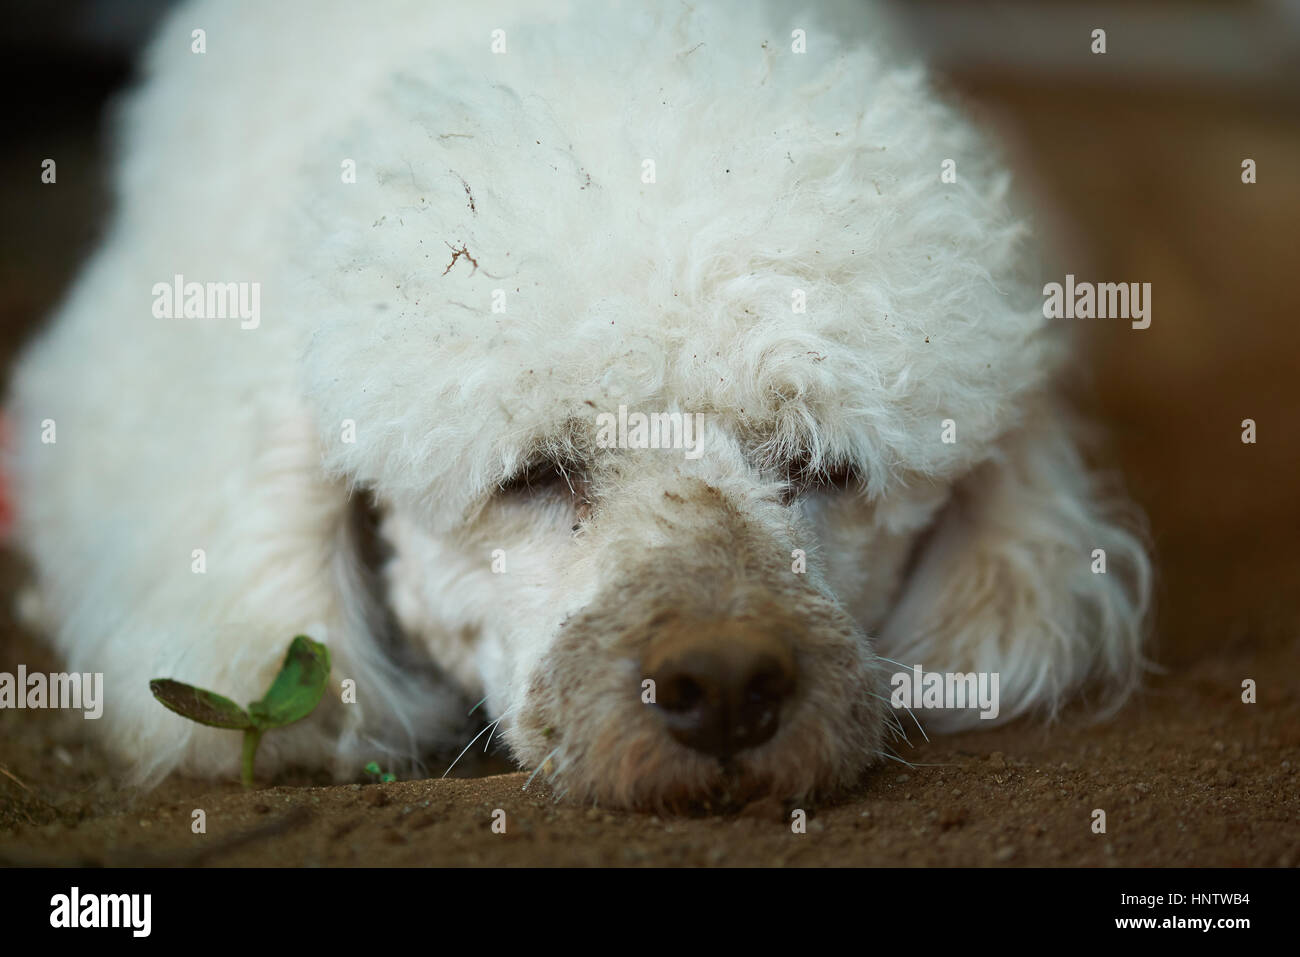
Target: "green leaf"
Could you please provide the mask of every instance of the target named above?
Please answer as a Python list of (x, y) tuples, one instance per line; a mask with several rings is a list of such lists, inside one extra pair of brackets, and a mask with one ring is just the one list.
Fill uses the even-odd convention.
[(194, 686), (170, 679), (155, 679), (150, 682), (150, 689), (156, 699), (163, 705), (174, 712), (201, 724), (226, 729), (247, 730), (254, 727), (254, 721), (246, 711), (228, 698)]
[(379, 765), (375, 761), (371, 761), (365, 766), (364, 771), (367, 774), (374, 776), (378, 776), (382, 773)]
[(305, 718), (312, 712), (324, 695), (330, 669), (330, 656), (326, 647), (300, 634), (293, 639), (280, 671), (264, 697), (259, 701), (250, 704), (249, 710), (253, 723), (261, 730), (284, 726)]

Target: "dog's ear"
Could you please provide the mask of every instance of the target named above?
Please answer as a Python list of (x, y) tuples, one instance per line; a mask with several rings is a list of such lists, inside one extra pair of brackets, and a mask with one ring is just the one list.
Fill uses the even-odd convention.
[[(1142, 654), (1152, 575), (1139, 521), (1101, 492), (1086, 469), (1061, 417), (1045, 411), (1002, 440), (994, 456), (959, 482), (950, 502), (919, 546), (899, 599), (880, 632), (880, 654), (909, 667), (919, 663), (926, 671), (999, 673), (1000, 721), (1032, 710), (1052, 715), (1070, 692), (1092, 686), (1105, 692), (1099, 704), (1118, 706), (1139, 681), (1145, 664)], [(926, 722), (940, 729), (981, 725), (978, 710), (927, 711)]]

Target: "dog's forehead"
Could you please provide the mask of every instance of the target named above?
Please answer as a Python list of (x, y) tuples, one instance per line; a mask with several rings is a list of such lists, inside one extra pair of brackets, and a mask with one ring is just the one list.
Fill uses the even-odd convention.
[[(954, 471), (973, 461), (1014, 418), (1015, 400), (1043, 377), (1042, 315), (1026, 297), (1017, 242), (1022, 223), (1002, 203), (1000, 175), (986, 149), (957, 116), (944, 112), (914, 76), (852, 49), (827, 59), (812, 83), (799, 59), (756, 54), (722, 36), (684, 61), (676, 48), (646, 51), (634, 77), (616, 74), (551, 101), (540, 77), (484, 85), (480, 75), (436, 84), (405, 76), (378, 96), (338, 156), (369, 148), (376, 173), (323, 197), (312, 215), (338, 223), (335, 242), (307, 252), (315, 300), (304, 303), (315, 324), (307, 351), (307, 381), (326, 436), (344, 419), (357, 423), (356, 442), (326, 447), (333, 465), (353, 478), (431, 499), (456, 488), (485, 489), (531, 450), (622, 406), (638, 412), (699, 412), (728, 428), (792, 447), (809, 446), (858, 462), (877, 486), (897, 470)], [(963, 174), (955, 185), (941, 182), (937, 163), (954, 156)], [(692, 96), (702, 82), (720, 98)], [(951, 420), (959, 441), (942, 438)]]

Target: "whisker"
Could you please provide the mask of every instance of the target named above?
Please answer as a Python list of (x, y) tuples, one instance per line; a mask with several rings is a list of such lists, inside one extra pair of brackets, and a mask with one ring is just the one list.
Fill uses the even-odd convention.
[(876, 698), (890, 705), (890, 709), (885, 712), (893, 723), (891, 730), (896, 728), (898, 734), (907, 741), (907, 737), (901, 721), (893, 710), (891, 701), (880, 694), (873, 692), (866, 692), (871, 696)]
[(874, 753), (878, 755), (898, 762), (910, 768), (915, 768), (916, 765), (898, 756), (890, 754), (884, 751), (876, 750)]
[(487, 754), (494, 731), (509, 713), (508, 711), (504, 713), (489, 725), (490, 730), (487, 741), (485, 742), (484, 753)]
[[(928, 744), (929, 740), (928, 736), (918, 720), (915, 715), (910, 708), (904, 705), (903, 707), (908, 713), (912, 718), (918, 729), (922, 734), (924, 739)], [(885, 701), (890, 704), (891, 710), (894, 707), (892, 702), (875, 693), (867, 692), (870, 694)], [(909, 742), (910, 745), (910, 739)]]
[(921, 732), (926, 742), (929, 742), (928, 736), (913, 712), (910, 708), (904, 706), (904, 708), (912, 718)]
[[(482, 728), (453, 761), (441, 777), (445, 778), (469, 749), (475, 744), (478, 738), (495, 726), (495, 722)], [(505, 711), (497, 721), (498, 722), (515, 709), (511, 708)]]
[[(928, 743), (929, 739), (924, 729), (910, 708), (903, 706), (904, 710), (906, 710), (912, 718), (918, 729), (922, 733), (924, 740)], [(910, 670), (912, 666), (908, 666), (894, 660), (876, 654), (876, 659), (896, 665), (898, 667)], [(892, 708), (892, 701), (890, 703)]]
[(901, 663), (895, 660), (877, 654), (875, 657), (879, 660), (889, 663), (906, 670), (911, 671), (914, 666)]
[(959, 767), (959, 765), (948, 763), (916, 763), (907, 761), (897, 756), (878, 750), (873, 753), (897, 761), (912, 769), (923, 768), (942, 768)]
[(544, 768), (548, 761), (559, 751), (561, 746), (556, 746), (549, 754), (545, 756), (532, 773), (521, 789), (526, 790), (540, 771)]

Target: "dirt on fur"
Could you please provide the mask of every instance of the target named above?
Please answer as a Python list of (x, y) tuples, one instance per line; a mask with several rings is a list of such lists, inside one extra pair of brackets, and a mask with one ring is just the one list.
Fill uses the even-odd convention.
[[(525, 791), (526, 773), (340, 786), (302, 777), (248, 792), (235, 783), (171, 779), (149, 794), (126, 793), (80, 713), (0, 710), (0, 864), (283, 866), (316, 865), (877, 865), (1296, 866), (1300, 861), (1300, 510), (1295, 488), (1300, 471), (1300, 298), (1295, 281), (1295, 227), (1300, 198), (1300, 132), (1292, 113), (1276, 104), (1170, 91), (1038, 87), (975, 76), (961, 86), (1010, 136), (1020, 189), (1032, 189), (1076, 239), (1063, 252), (1061, 274), (1153, 283), (1153, 325), (1140, 333), (1121, 323), (1095, 322), (1081, 330), (1091, 382), (1079, 390), (1082, 404), (1111, 436), (1097, 460), (1115, 466), (1150, 519), (1158, 580), (1154, 656), (1163, 670), (1122, 713), (1099, 725), (1068, 715), (1049, 727), (1030, 723), (926, 741), (912, 728), (913, 747), (877, 769), (843, 801), (806, 807), (806, 833), (792, 829), (791, 807), (771, 801), (724, 813), (669, 818), (555, 801), (540, 777)], [(77, 180), (42, 193), (25, 154), (4, 161), (5, 251), (0, 300), (4, 357), (52, 302), (90, 236), (85, 213), (96, 201)], [(57, 658), (14, 624), (9, 606), (24, 572), (16, 557), (0, 555), (0, 671), (58, 669)], [(1243, 155), (1259, 160), (1259, 184), (1244, 187), (1237, 175)], [(1258, 422), (1258, 442), (1241, 442), (1241, 421)], [(1257, 682), (1257, 703), (1241, 700), (1245, 680)], [(194, 810), (205, 812), (206, 834), (192, 833)], [(1094, 832), (1095, 811), (1105, 811), (1105, 833)]]

